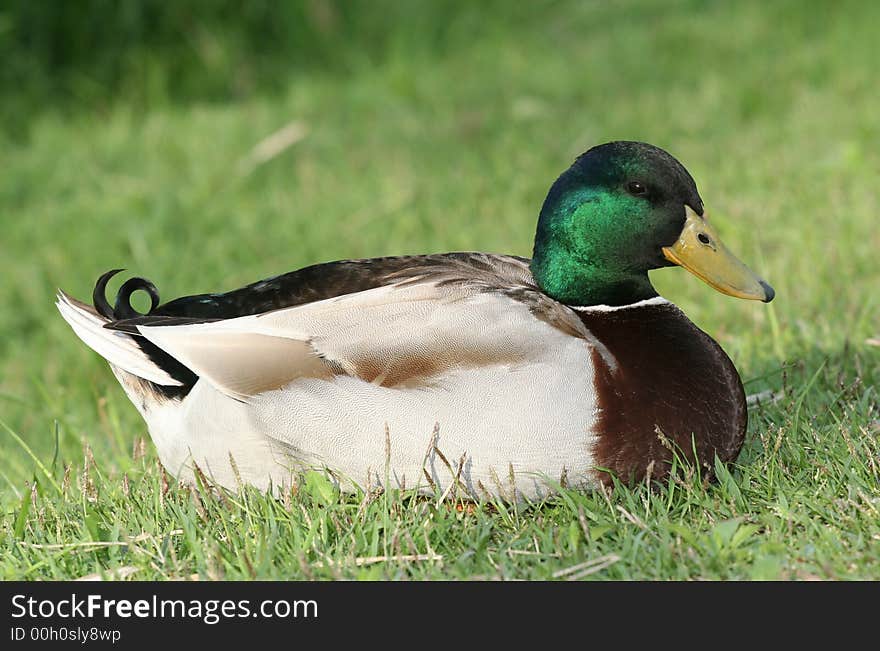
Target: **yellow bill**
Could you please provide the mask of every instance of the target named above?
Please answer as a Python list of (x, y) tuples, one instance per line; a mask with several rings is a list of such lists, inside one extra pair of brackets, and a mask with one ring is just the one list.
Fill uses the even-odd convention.
[(666, 259), (684, 268), (720, 292), (739, 298), (769, 302), (776, 296), (773, 288), (741, 262), (722, 244), (714, 230), (703, 217), (697, 215), (690, 206), (685, 206), (686, 214), (686, 222), (678, 241), (671, 246), (661, 249)]

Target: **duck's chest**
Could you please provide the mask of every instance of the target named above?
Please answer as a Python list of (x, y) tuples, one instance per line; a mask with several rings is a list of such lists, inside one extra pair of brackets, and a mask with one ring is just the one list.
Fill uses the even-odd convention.
[(599, 415), (594, 427), (597, 442), (594, 451), (597, 467), (610, 469), (623, 480), (643, 478), (650, 466), (652, 477), (662, 477), (667, 473), (673, 458), (673, 450), (693, 461), (695, 448), (698, 461), (711, 470), (715, 453), (723, 462), (735, 459), (742, 444), (747, 423), (747, 413), (742, 385), (735, 367), (717, 343), (693, 324), (677, 307), (666, 301), (633, 307), (609, 310), (578, 310), (581, 320), (600, 343), (592, 352), (595, 386)]

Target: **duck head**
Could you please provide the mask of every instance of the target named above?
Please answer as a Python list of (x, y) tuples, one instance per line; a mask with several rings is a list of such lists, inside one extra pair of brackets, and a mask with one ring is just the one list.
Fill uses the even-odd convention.
[(691, 176), (678, 160), (662, 149), (645, 143), (621, 141), (596, 146), (583, 154), (553, 184), (543, 205), (538, 224), (531, 267), (535, 279), (542, 291), (559, 301), (572, 305), (623, 305), (657, 296), (648, 276), (648, 270), (674, 265), (683, 267), (722, 293), (741, 298), (769, 302), (776, 295), (771, 287), (735, 257), (721, 242), (713, 227), (708, 223), (702, 200)]

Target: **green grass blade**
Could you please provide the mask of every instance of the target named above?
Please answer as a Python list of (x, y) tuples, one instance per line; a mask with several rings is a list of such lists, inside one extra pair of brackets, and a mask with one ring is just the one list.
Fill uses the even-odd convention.
[(22, 439), (23, 438), (0, 418), (0, 424), (7, 432), (34, 462), (50, 484), (54, 487), (57, 493), (61, 494), (61, 489), (49, 470), (37, 456), (26, 442)]

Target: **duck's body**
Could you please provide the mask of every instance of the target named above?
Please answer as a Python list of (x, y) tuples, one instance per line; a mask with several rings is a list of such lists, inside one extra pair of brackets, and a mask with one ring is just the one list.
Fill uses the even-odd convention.
[[(562, 485), (589, 489), (615, 475), (625, 480), (665, 476), (674, 452), (704, 464), (735, 459), (742, 444), (747, 420), (742, 384), (728, 356), (675, 306), (655, 294), (604, 304), (570, 305), (548, 294), (545, 266), (523, 258), (478, 252), (334, 262), (310, 267), (226, 293), (187, 297), (159, 306), (155, 289), (141, 279), (124, 284), (113, 309), (102, 298), (109, 273), (99, 279), (93, 308), (60, 293), (58, 309), (82, 339), (109, 360), (118, 379), (146, 421), (164, 467), (183, 480), (192, 479), (195, 466), (219, 485), (235, 490), (242, 482), (264, 488), (287, 485), (295, 473), (312, 468), (329, 470), (342, 486), (386, 486), (445, 491), (454, 485), (475, 497), (540, 498)], [(127, 297), (138, 288), (152, 293), (155, 304), (147, 316), (132, 312)]]

